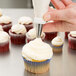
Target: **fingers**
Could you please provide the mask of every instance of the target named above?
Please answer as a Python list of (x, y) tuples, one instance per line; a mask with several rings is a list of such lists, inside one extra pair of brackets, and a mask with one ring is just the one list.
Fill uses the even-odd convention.
[(55, 10), (53, 7), (49, 7), (48, 10), (48, 12)]
[(48, 12), (43, 16), (45, 17), (43, 17), (45, 21), (56, 20), (62, 20), (60, 21), (64, 20), (65, 21), (67, 17), (66, 14), (66, 10), (53, 10), (52, 12)]
[(56, 29), (53, 23), (48, 23), (44, 25), (43, 28), (43, 32), (56, 32), (57, 31), (57, 27)]
[(66, 6), (72, 3), (72, 0), (61, 0)]
[(65, 22), (55, 22), (53, 23), (48, 23), (43, 26), (43, 32), (62, 32), (75, 31), (76, 29), (76, 25), (73, 25), (69, 23)]
[(65, 7), (65, 6), (62, 1), (58, 0), (51, 0), (51, 1), (55, 8), (60, 9), (64, 9)]

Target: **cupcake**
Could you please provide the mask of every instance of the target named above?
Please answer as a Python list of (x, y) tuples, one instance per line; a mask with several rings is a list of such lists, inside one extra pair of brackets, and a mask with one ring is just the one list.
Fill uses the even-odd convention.
[(1, 25), (0, 26), (0, 31), (3, 31), (3, 29)]
[(32, 41), (31, 41), (24, 46), (22, 50), (22, 56), (24, 61), (25, 69), (30, 72), (35, 73), (43, 73), (49, 70), (50, 60), (51, 60), (53, 55), (52, 48), (50, 47), (51, 46), (41, 40), (42, 39), (38, 38), (36, 39)]
[(51, 40), (57, 36), (57, 32), (45, 32), (45, 40)]
[(9, 32), (10, 28), (11, 30), (12, 23), (11, 18), (8, 16), (1, 16), (0, 19), (0, 25), (2, 25), (3, 29), (5, 32)]
[(27, 31), (28, 31), (33, 28), (33, 22), (31, 18), (29, 17), (23, 16), (25, 17), (21, 17), (18, 21), (18, 23), (24, 25), (26, 27)]
[(0, 18), (2, 15), (2, 10), (0, 8)]
[(63, 43), (64, 43), (62, 38), (58, 36), (56, 37), (51, 41), (51, 45), (54, 53), (58, 53), (62, 52)]
[[(27, 43), (35, 39), (36, 39), (37, 35), (36, 34), (36, 29), (34, 28), (30, 30), (26, 33), (26, 41)], [(45, 33), (42, 32), (41, 37), (44, 42), (45, 37)]]
[(8, 33), (4, 32), (5, 31), (0, 31), (0, 53), (8, 52), (9, 50), (9, 37)]
[(69, 48), (74, 49), (72, 50), (76, 50), (76, 31), (71, 31), (68, 36), (68, 38)]
[(9, 34), (11, 39), (11, 43), (18, 45), (25, 44), (26, 42), (25, 43), (26, 37), (26, 29), (23, 25), (19, 24), (15, 24), (17, 25), (13, 25), (9, 31)]
[(68, 39), (68, 36), (69, 32), (65, 32), (65, 39)]

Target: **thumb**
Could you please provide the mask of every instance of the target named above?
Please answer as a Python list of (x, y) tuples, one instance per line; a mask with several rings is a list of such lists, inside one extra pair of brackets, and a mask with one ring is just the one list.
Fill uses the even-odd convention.
[(45, 17), (43, 17), (45, 21), (56, 20), (65, 21), (67, 19), (67, 15), (66, 10), (54, 10), (49, 12), (48, 12), (43, 16)]

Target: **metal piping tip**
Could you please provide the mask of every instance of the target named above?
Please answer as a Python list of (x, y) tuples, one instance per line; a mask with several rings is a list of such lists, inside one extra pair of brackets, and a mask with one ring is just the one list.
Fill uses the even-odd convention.
[(37, 38), (40, 38), (41, 37), (42, 29), (43, 25), (41, 24), (37, 24)]

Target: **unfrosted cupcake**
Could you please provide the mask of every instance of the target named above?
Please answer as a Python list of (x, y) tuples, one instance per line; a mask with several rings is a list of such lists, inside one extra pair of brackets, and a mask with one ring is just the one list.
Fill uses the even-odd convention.
[(23, 25), (19, 24), (15, 24), (17, 25), (13, 25), (10, 30), (9, 33), (11, 39), (11, 43), (19, 45), (22, 44), (24, 44), (26, 39), (26, 29)]
[[(35, 39), (36, 39), (37, 35), (36, 34), (36, 29), (34, 28), (30, 30), (26, 33), (26, 39), (27, 43)], [(45, 37), (45, 33), (42, 32), (41, 37), (44, 42)]]
[(8, 52), (9, 50), (9, 37), (8, 33), (4, 32), (5, 31), (0, 31), (0, 53)]
[(62, 52), (63, 43), (64, 43), (62, 38), (58, 36), (56, 37), (51, 41), (51, 45), (53, 50), (53, 52), (58, 53)]
[(51, 40), (57, 36), (57, 32), (45, 32), (45, 40)]
[(11, 30), (12, 23), (11, 18), (8, 16), (1, 16), (0, 19), (0, 25), (2, 25), (3, 29), (5, 32), (9, 32), (10, 28)]
[(76, 31), (71, 31), (68, 36), (68, 38), (69, 48), (74, 49), (72, 50), (76, 50)]
[(68, 36), (69, 32), (65, 32), (65, 39), (68, 39)]
[(24, 61), (25, 69), (30, 72), (35, 73), (43, 73), (49, 70), (50, 61), (52, 58), (53, 54), (52, 49), (49, 44), (45, 43), (39, 38), (36, 39), (32, 41), (31, 41), (24, 46), (22, 50), (22, 56)]
[(0, 18), (2, 15), (2, 10), (0, 8)]
[(29, 17), (24, 16), (22, 17), (18, 20), (18, 23), (24, 25), (26, 27), (27, 31), (28, 31), (33, 28), (33, 22), (31, 18)]

